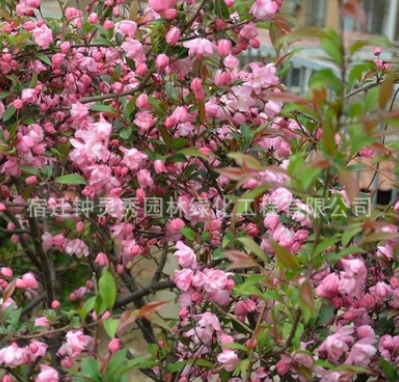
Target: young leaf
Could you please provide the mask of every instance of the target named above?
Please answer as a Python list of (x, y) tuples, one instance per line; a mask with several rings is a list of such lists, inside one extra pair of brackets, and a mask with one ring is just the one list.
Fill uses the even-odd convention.
[(300, 269), (300, 265), (296, 257), (286, 249), (282, 247), (276, 242), (272, 241), (271, 243), (276, 253), (276, 255), (281, 264), (285, 266), (287, 268), (294, 271), (299, 271)]
[(55, 179), (54, 182), (62, 184), (71, 185), (85, 185), (86, 183), (86, 181), (81, 175), (77, 174), (69, 174), (67, 175), (61, 176)]
[(116, 296), (116, 288), (115, 281), (113, 277), (105, 267), (102, 272), (102, 275), (99, 281), (99, 292), (102, 299), (108, 308), (112, 308), (115, 302)]

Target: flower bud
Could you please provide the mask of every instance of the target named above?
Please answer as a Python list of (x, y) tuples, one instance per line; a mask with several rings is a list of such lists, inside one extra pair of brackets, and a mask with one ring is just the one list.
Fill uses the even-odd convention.
[(156, 65), (159, 71), (162, 72), (166, 69), (165, 68), (169, 65), (169, 58), (166, 54), (162, 53), (163, 54), (158, 55), (156, 59)]
[(120, 349), (121, 345), (121, 341), (119, 339), (115, 338), (109, 342), (108, 347), (109, 352), (114, 353), (115, 353)]
[(168, 45), (172, 46), (176, 45), (180, 37), (180, 29), (176, 27), (172, 27), (167, 33), (165, 37), (165, 39)]
[(222, 57), (228, 56), (230, 53), (231, 55), (232, 45), (231, 41), (226, 39), (221, 39), (223, 40), (219, 40), (217, 48), (218, 52), (218, 54)]

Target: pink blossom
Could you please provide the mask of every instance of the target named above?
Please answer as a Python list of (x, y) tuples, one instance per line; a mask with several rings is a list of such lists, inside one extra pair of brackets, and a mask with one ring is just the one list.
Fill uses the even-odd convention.
[(182, 242), (178, 241), (175, 246), (179, 249), (174, 254), (177, 260), (179, 265), (184, 268), (188, 268), (195, 269), (197, 268), (197, 263), (196, 256), (193, 250)]
[(32, 340), (29, 345), (29, 348), (32, 354), (34, 359), (38, 357), (43, 357), (46, 353), (48, 346), (48, 345), (42, 342), (34, 340)]
[(149, 111), (141, 111), (136, 114), (134, 121), (135, 124), (139, 127), (142, 132), (144, 132), (148, 130), (156, 123), (157, 119), (157, 118), (152, 115)]
[(127, 20), (123, 20), (115, 24), (114, 29), (114, 34), (119, 33), (124, 37), (128, 37), (133, 38), (135, 34), (137, 29), (137, 24), (133, 21)]
[(183, 43), (183, 47), (189, 48), (189, 55), (190, 57), (195, 56), (200, 60), (201, 60), (205, 57), (207, 57), (212, 56), (216, 47), (212, 42), (205, 38), (197, 38), (190, 40)]
[(234, 370), (239, 361), (237, 354), (232, 350), (230, 349), (223, 349), (222, 353), (220, 353), (217, 357), (218, 362), (220, 362), (226, 370), (230, 372)]
[(66, 343), (62, 346), (58, 352), (58, 354), (63, 356), (67, 355), (73, 358), (79, 355), (84, 351), (88, 350), (92, 347), (93, 343), (92, 337), (83, 334), (82, 330), (77, 330), (73, 331), (68, 331), (66, 335)]
[(366, 337), (357, 342), (352, 348), (345, 362), (348, 364), (352, 364), (365, 367), (369, 365), (371, 359), (378, 350), (372, 345), (377, 341), (372, 337)]
[(66, 253), (70, 255), (74, 255), (78, 258), (80, 259), (80, 258), (89, 256), (89, 249), (85, 243), (81, 240), (79, 239), (75, 239), (69, 241), (66, 246)]
[(268, 19), (279, 11), (282, 1), (283, 0), (256, 0), (256, 1), (252, 6), (249, 11), (255, 18), (260, 19)]
[(26, 355), (28, 355), (26, 349), (20, 348), (14, 341), (10, 346), (6, 347), (3, 347), (0, 351), (0, 365), (6, 365), (4, 366), (9, 367), (13, 368), (23, 364), (26, 359)]
[(52, 32), (44, 23), (41, 27), (36, 27), (32, 32), (32, 33), (35, 43), (44, 49), (47, 49), (53, 41), (53, 37)]
[(176, 284), (177, 287), (183, 291), (188, 291), (192, 283), (193, 277), (193, 271), (190, 269), (184, 269), (179, 271), (175, 270), (173, 279)]
[(246, 300), (241, 300), (237, 302), (236, 307), (235, 305), (234, 313), (239, 319), (243, 321), (247, 315), (255, 310), (256, 306), (256, 304), (250, 299), (244, 299)]
[(57, 371), (53, 368), (49, 366), (45, 365), (40, 365), (41, 372), (38, 375), (35, 381), (36, 382), (58, 382), (59, 380), (59, 375)]
[(328, 358), (330, 360), (336, 362), (340, 359), (341, 356), (349, 350), (349, 346), (355, 341), (351, 335), (353, 333), (353, 329), (349, 328), (340, 328), (332, 335), (328, 336), (324, 342), (319, 346), (318, 350), (323, 352), (327, 352)]

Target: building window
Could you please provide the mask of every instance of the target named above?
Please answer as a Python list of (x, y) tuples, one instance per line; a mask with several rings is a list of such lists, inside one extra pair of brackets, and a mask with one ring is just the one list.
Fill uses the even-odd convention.
[(326, 11), (327, 0), (308, 0), (307, 13), (306, 24), (309, 25), (313, 26), (324, 27), (325, 25)]
[(363, 0), (363, 6), (366, 12), (367, 16), (367, 33), (381, 35), (386, 33), (385, 29), (386, 23), (386, 17), (389, 11), (389, 5), (387, 0)]

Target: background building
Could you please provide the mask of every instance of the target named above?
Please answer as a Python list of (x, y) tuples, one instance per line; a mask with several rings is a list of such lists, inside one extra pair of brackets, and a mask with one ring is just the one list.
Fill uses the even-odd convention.
[[(374, 36), (386, 36), (394, 45), (393, 49), (383, 48), (381, 59), (393, 65), (399, 65), (399, 50), (395, 46), (399, 46), (399, 0), (364, 0), (360, 3), (366, 12), (367, 20), (366, 25), (362, 27), (356, 22), (348, 18), (344, 20), (344, 41), (346, 47), (359, 40), (364, 40)], [(291, 66), (282, 81), (290, 92), (305, 95), (308, 89), (309, 80), (314, 73), (322, 69), (329, 68), (339, 74), (336, 66), (329, 61), (318, 43), (317, 39), (299, 41), (295, 46), (303, 49), (290, 58)], [(337, 0), (284, 0), (281, 12), (289, 14), (295, 18), (300, 25), (312, 26), (339, 30), (339, 13)], [(399, 178), (396, 173), (394, 162), (380, 162), (378, 174), (367, 166), (373, 166), (372, 160), (364, 159), (365, 168), (357, 173), (357, 178), (360, 189), (366, 189), (372, 183), (371, 190), (379, 190), (374, 195), (374, 204), (385, 204), (395, 201), (398, 197), (397, 185), (391, 180), (398, 182)], [(267, 30), (259, 30), (261, 45), (261, 50), (249, 50), (247, 56), (243, 58), (244, 64), (257, 58), (271, 60), (276, 55)], [(354, 61), (369, 60), (374, 60), (373, 52), (374, 46), (368, 46), (357, 53)], [(385, 138), (385, 143), (399, 141), (399, 134)], [(365, 93), (358, 93), (357, 101), (365, 97)], [(399, 109), (399, 104), (397, 100), (394, 109)], [(379, 129), (384, 129), (382, 122)]]

